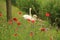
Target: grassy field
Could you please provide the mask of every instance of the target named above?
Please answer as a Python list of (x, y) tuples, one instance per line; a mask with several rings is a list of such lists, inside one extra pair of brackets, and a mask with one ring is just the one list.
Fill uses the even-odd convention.
[[(39, 21), (37, 20), (33, 25), (33, 23), (26, 20), (22, 17), (25, 13), (21, 11), (21, 14), (18, 14), (19, 10), (17, 7), (13, 6), (12, 7), (12, 18), (17, 18), (20, 23), (19, 25), (14, 21), (13, 20), (13, 24), (8, 24), (10, 23), (6, 22), (6, 5), (5, 1), (3, 1), (1, 0), (0, 3), (0, 10), (2, 13), (2, 17), (0, 17), (0, 40), (60, 40), (60, 32), (56, 32), (56, 29), (54, 28), (50, 29), (49, 26), (50, 28), (50, 23), (49, 25), (48, 21), (45, 21), (41, 22), (43, 21)], [(39, 29), (43, 27), (48, 28), (48, 31), (42, 31)], [(42, 25), (43, 25), (43, 26), (42, 27)]]

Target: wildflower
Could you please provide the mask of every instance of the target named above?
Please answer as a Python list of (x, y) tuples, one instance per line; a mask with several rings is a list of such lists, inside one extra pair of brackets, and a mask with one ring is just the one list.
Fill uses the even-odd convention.
[(30, 32), (30, 36), (32, 37), (33, 36), (33, 32)]
[(15, 37), (19, 35), (17, 34), (16, 32), (14, 35)]
[(39, 29), (42, 31), (46, 31), (46, 29), (44, 28)]
[(17, 22), (17, 25), (20, 26), (22, 24), (19, 22)]
[(23, 13), (22, 12), (18, 12), (19, 15)]
[(13, 19), (16, 23), (18, 20), (17, 18), (13, 18)]
[(0, 18), (2, 15), (3, 14), (0, 14)]
[(11, 24), (12, 24), (12, 20), (9, 20), (8, 23)]
[(50, 13), (46, 12), (45, 16), (46, 15), (48, 18), (50, 15)]
[(2, 14), (0, 11), (0, 16), (1, 18)]
[(27, 18), (28, 22), (32, 21), (29, 19), (28, 19)]
[(33, 23), (35, 23), (35, 20), (33, 19), (30, 21)]

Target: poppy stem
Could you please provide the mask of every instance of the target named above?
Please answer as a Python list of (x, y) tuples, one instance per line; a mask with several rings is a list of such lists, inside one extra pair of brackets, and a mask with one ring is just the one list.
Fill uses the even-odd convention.
[(48, 18), (47, 16), (47, 20), (48, 22)]

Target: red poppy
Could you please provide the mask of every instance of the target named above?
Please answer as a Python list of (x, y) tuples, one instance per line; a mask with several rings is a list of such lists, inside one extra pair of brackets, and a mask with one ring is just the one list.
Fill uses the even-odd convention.
[(32, 37), (33, 36), (33, 32), (30, 32), (30, 36)]
[(8, 23), (11, 24), (12, 24), (12, 20), (9, 20)]
[(19, 15), (23, 13), (22, 12), (18, 12)]
[(15, 37), (19, 35), (17, 33), (13, 35), (15, 36)]
[(29, 22), (32, 20), (28, 19), (26, 20)]
[(1, 18), (2, 14), (0, 11), (0, 16)]
[(13, 19), (16, 23), (18, 20), (17, 18), (13, 18)]
[(42, 31), (46, 31), (46, 29), (44, 28), (39, 29)]
[(35, 20), (31, 20), (32, 23), (35, 23)]
[(46, 12), (45, 16), (46, 15), (48, 18), (50, 15), (50, 13)]
[(22, 24), (19, 22), (17, 22), (17, 25), (20, 26)]

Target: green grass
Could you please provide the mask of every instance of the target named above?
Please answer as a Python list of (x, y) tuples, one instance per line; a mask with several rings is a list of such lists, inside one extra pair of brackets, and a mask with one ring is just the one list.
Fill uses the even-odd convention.
[[(9, 25), (6, 21), (6, 3), (4, 1), (0, 1), (0, 12), (1, 10), (3, 15), (4, 16), (0, 17), (0, 40), (50, 40), (50, 34), (53, 38), (53, 40), (60, 40), (60, 32), (57, 33), (55, 28), (54, 30), (54, 28), (46, 32), (40, 32), (42, 31), (38, 29), (42, 27), (41, 25), (44, 24), (44, 28), (45, 27), (49, 28), (49, 23), (46, 21), (42, 23), (42, 22), (37, 21), (34, 25), (30, 22), (29, 22), (22, 17), (24, 13), (23, 11), (21, 15), (19, 15), (16, 13), (20, 11), (19, 10), (17, 7), (12, 6), (12, 17), (14, 17), (18, 18), (18, 19), (21, 23), (21, 25), (19, 26), (15, 23), (17, 22), (13, 22), (13, 24)], [(29, 37), (31, 36), (29, 35), (32, 30), (34, 32), (34, 36), (33, 37)], [(14, 34), (16, 34), (17, 32), (17, 36), (15, 38)], [(15, 29), (18, 28), (18, 30), (16, 32)], [(2, 3), (3, 3), (3, 4), (2, 5)]]

